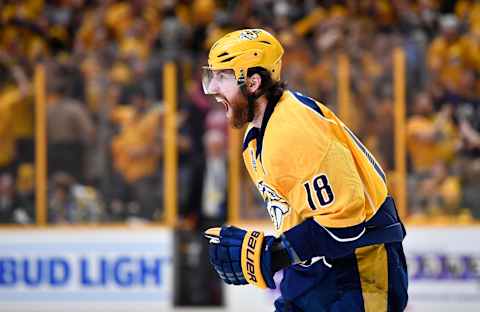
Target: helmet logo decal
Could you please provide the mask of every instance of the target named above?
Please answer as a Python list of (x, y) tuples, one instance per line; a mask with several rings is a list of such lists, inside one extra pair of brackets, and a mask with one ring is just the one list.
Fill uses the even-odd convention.
[(253, 40), (257, 39), (259, 34), (262, 31), (258, 30), (245, 30), (241, 32), (239, 38), (245, 40)]

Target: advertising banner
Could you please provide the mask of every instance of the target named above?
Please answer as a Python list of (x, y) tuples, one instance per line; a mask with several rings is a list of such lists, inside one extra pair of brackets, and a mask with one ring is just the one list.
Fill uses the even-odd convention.
[(171, 231), (163, 229), (149, 230), (114, 229), (64, 230), (2, 230), (0, 245), (0, 311), (22, 311), (41, 306), (51, 311), (58, 307), (60, 311), (68, 306), (70, 311), (79, 310), (83, 304), (90, 304), (95, 306), (104, 305), (111, 309), (124, 306), (143, 304), (159, 308), (171, 307), (173, 300), (173, 240)]
[[(173, 233), (168, 229), (135, 230), (119, 229), (58, 230), (2, 230), (0, 244), (0, 312), (32, 311), (177, 311), (173, 307), (174, 272), (173, 247)], [(480, 227), (430, 227), (426, 228), (409, 228), (404, 244), (409, 266), (410, 283), (408, 312), (427, 311), (480, 311)], [(225, 286), (225, 308), (217, 311), (273, 311), (273, 301), (280, 295), (278, 290), (261, 290), (251, 286)], [(281, 280), (281, 271), (276, 276), (276, 280)]]
[(410, 281), (409, 292), (410, 298), (409, 311), (480, 311), (480, 227), (449, 227), (443, 228), (439, 227), (431, 228), (418, 228), (410, 229), (404, 244), (408, 261)]

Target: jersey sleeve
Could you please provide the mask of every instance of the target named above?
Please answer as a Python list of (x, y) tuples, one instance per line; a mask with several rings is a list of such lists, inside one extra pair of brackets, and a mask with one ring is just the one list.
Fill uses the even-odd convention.
[(279, 161), (284, 163), (275, 168), (284, 168), (282, 174), (279, 172), (273, 175), (277, 178), (270, 182), (283, 197), (292, 211), (298, 216), (299, 221), (312, 218), (322, 226), (336, 228), (355, 226), (366, 219), (364, 206), (365, 202), (364, 188), (350, 151), (340, 141), (332, 140), (321, 153), (312, 152), (299, 155), (295, 150), (285, 154)]
[(333, 141), (323, 159), (317, 166), (313, 166), (311, 173), (304, 177), (299, 177), (298, 182), (288, 195), (289, 201), (303, 218), (313, 217), (319, 224), (328, 227), (347, 227), (355, 225), (365, 221), (365, 217), (364, 203), (365, 199), (364, 190), (361, 179), (355, 166), (354, 160), (351, 153), (344, 145), (337, 141)]

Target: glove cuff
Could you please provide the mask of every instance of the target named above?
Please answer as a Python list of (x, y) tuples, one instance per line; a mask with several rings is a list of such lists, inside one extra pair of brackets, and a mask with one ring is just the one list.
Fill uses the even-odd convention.
[(243, 273), (248, 283), (256, 286), (262, 288), (267, 288), (267, 284), (263, 276), (262, 271), (261, 259), (264, 239), (265, 237), (263, 232), (255, 231), (247, 231), (247, 232), (242, 243), (241, 265)]

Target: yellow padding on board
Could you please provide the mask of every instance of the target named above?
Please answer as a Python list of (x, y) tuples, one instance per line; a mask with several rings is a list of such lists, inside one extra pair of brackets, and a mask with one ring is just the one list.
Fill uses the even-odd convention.
[(241, 261), (242, 271), (248, 283), (256, 286), (262, 288), (268, 288), (262, 274), (261, 269), (261, 255), (264, 236), (263, 232), (253, 231), (247, 231), (242, 244), (242, 250)]

